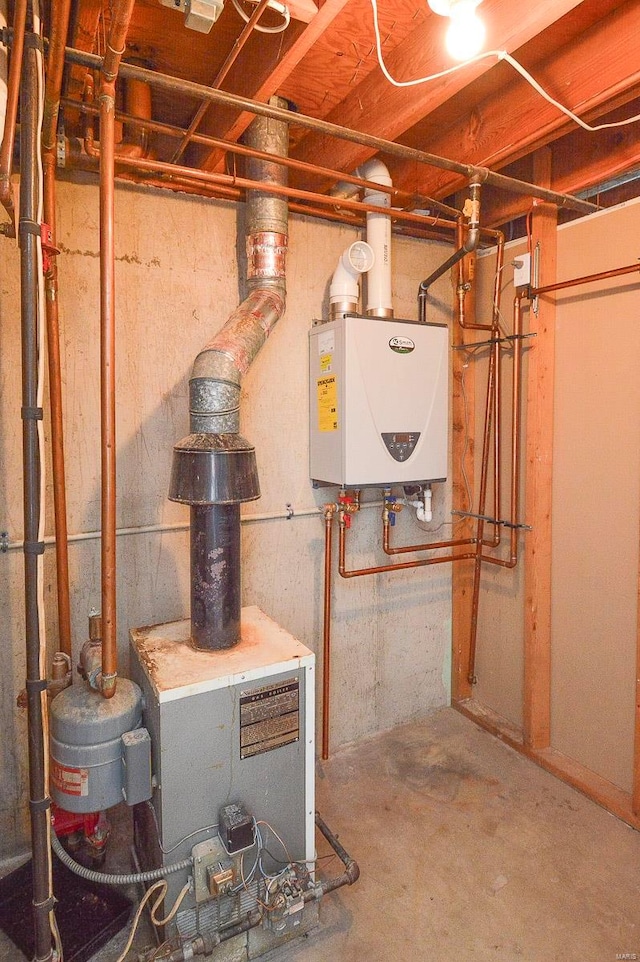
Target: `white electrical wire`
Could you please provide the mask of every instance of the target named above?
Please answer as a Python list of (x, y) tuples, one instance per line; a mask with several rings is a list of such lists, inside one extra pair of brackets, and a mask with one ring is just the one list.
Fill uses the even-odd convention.
[(443, 78), (482, 60), (492, 58), (509, 63), (538, 94), (550, 104), (556, 108), (584, 130), (591, 132), (625, 126), (640, 121), (640, 113), (621, 121), (592, 125), (584, 121), (567, 107), (551, 96), (520, 63), (505, 50), (492, 50), (483, 52), (459, 64), (430, 75), (406, 81), (399, 81), (392, 77), (384, 62), (378, 18), (377, 0), (370, 0), (373, 13), (373, 22), (376, 41), (376, 48), (378, 61), (383, 74), (390, 84), (399, 88), (416, 86), (425, 83)]
[(169, 923), (174, 917), (188, 892), (190, 887), (188, 881), (183, 887), (179, 893), (171, 909), (165, 918), (159, 920), (156, 916), (157, 909), (164, 898), (168, 887), (166, 880), (162, 879), (153, 884), (147, 891), (138, 906), (130, 931), (127, 943), (117, 962), (124, 962), (131, 947), (145, 906), (150, 900), (153, 894), (160, 889), (159, 893), (151, 909), (150, 916), (153, 923), (157, 928)]
[[(268, 34), (277, 34), (283, 32), (288, 26), (290, 22), (290, 13), (288, 7), (277, 0), (269, 0), (267, 8), (273, 10), (282, 16), (282, 22), (273, 26), (265, 26), (255, 22), (253, 29), (257, 32)], [(232, 0), (234, 7), (245, 23), (249, 22), (250, 18), (241, 7), (239, 0)]]

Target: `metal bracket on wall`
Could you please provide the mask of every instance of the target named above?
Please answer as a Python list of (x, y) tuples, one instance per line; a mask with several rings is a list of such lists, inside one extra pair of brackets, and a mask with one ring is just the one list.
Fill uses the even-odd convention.
[(491, 338), (483, 341), (469, 342), (452, 346), (452, 351), (470, 351), (476, 348), (490, 345), (507, 343), (511, 344), (517, 340), (524, 340), (536, 337), (538, 332), (531, 332), (529, 333), (505, 335), (499, 338)]
[(0, 531), (0, 553), (7, 553), (9, 549), (9, 535), (8, 531)]
[(511, 529), (516, 529), (529, 531), (533, 530), (532, 526), (521, 523), (515, 523), (504, 520), (495, 519), (488, 516), (459, 510), (452, 510), (453, 515), (471, 518), (495, 525), (502, 526)]

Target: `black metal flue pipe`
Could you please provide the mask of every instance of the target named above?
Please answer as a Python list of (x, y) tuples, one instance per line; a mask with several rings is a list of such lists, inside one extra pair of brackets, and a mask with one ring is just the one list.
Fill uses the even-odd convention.
[(239, 638), (241, 601), (240, 590), (240, 503), (222, 504), (191, 505), (191, 641), (195, 648), (206, 650), (232, 648)]

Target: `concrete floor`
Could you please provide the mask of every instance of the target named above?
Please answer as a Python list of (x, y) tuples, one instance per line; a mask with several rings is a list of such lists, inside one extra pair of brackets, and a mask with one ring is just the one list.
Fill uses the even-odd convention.
[[(640, 835), (448, 708), (423, 720), (362, 742), (318, 766), (317, 808), (362, 870), (356, 886), (342, 889), (322, 901), (320, 926), (310, 935), (263, 958), (273, 962), (458, 962), (567, 962), (607, 962), (622, 958), (640, 959)], [(124, 933), (95, 957), (95, 962), (114, 962), (124, 943)], [(0, 962), (19, 962), (23, 956), (6, 942), (0, 944)], [(341, 871), (336, 857), (322, 861), (323, 875)], [(149, 942), (143, 931), (139, 946)], [(320, 856), (328, 850), (321, 839)]]

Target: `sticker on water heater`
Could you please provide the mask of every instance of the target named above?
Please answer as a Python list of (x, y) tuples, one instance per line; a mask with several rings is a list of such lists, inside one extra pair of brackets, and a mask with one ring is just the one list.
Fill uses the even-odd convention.
[(389, 341), (389, 346), (395, 353), (402, 354), (407, 354), (412, 352), (415, 348), (415, 344), (413, 340), (405, 336), (394, 336)]
[(319, 333), (317, 340), (318, 352), (320, 355), (331, 354), (335, 351), (335, 332), (333, 329)]
[(332, 354), (325, 354), (320, 356), (320, 369), (321, 373), (326, 374), (330, 373), (332, 369)]
[(322, 377), (317, 379), (318, 430), (321, 432), (330, 432), (338, 430), (338, 411), (337, 388), (337, 380), (335, 374), (330, 376)]
[(80, 768), (74, 768), (62, 765), (53, 759), (51, 763), (50, 774), (51, 782), (59, 792), (72, 796), (82, 797), (88, 795), (88, 787), (89, 773), (88, 769)]

